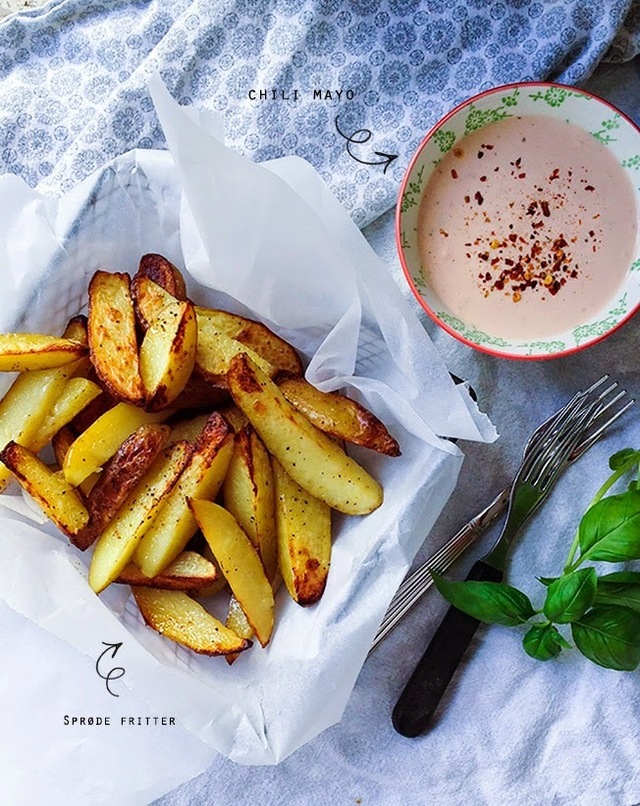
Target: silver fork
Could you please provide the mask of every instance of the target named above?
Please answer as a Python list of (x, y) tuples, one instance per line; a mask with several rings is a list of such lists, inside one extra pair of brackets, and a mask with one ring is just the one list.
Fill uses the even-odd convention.
[[(382, 621), (371, 646), (370, 652), (382, 641), (433, 585), (432, 571), (443, 573), (473, 544), (504, 510), (509, 500), (510, 486), (498, 494), (489, 505), (472, 519), (443, 546), (402, 582), (393, 598)], [(523, 459), (530, 453), (553, 422), (571, 406), (588, 395), (598, 392), (599, 406), (589, 419), (585, 431), (566, 463), (571, 464), (579, 458), (603, 435), (606, 430), (635, 403), (615, 381), (605, 387), (609, 377), (605, 375), (584, 392), (577, 393), (568, 403), (542, 423), (530, 436), (523, 451)]]
[[(488, 554), (474, 564), (466, 579), (499, 582), (503, 578), (508, 548), (513, 538), (526, 520), (545, 498), (589, 428), (611, 404), (606, 402), (607, 393), (598, 391), (596, 387), (579, 394), (548, 424), (525, 456), (512, 485), (506, 521), (497, 542)], [(451, 606), (447, 612), (399, 699), (394, 710), (392, 719), (395, 729), (403, 735), (412, 737), (424, 732), (477, 628), (479, 621)]]

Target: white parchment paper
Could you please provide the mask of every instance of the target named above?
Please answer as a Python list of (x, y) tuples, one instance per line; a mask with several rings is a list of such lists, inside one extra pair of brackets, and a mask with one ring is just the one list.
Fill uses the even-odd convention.
[(339, 720), (381, 618), (414, 555), (453, 490), (462, 459), (461, 450), (441, 436), (490, 441), (496, 433), (462, 388), (456, 388), (418, 320), (362, 236), (309, 164), (291, 157), (262, 167), (228, 150), (212, 133), (216, 121), (198, 120), (174, 103), (156, 79), (151, 90), (171, 152), (133, 152), (116, 159), (61, 200), (44, 200), (13, 177), (0, 177), (0, 255), (6, 270), (0, 276), (0, 289), (11, 302), (0, 315), (2, 329), (61, 331), (68, 317), (83, 309), (88, 279), (97, 268), (134, 272), (142, 253), (158, 251), (185, 268), (189, 293), (200, 304), (220, 305), (258, 317), (294, 343), (308, 361), (307, 378), (326, 389), (346, 387), (381, 417), (401, 444), (402, 456), (397, 460), (354, 449), (354, 455), (384, 484), (385, 500), (381, 508), (365, 518), (334, 518), (334, 550), (326, 592), (320, 604), (303, 610), (280, 592), (277, 603), (277, 628), (268, 648), (253, 647), (230, 668), (223, 659), (197, 656), (173, 644), (144, 626), (124, 587), (113, 586), (97, 598), (85, 583), (89, 556), (76, 551), (49, 525), (36, 522), (15, 489), (0, 498), (0, 594), (8, 605), (91, 658), (96, 658), (96, 639), (122, 643), (127, 672), (121, 680), (153, 713), (173, 714), (192, 735), (238, 762), (274, 765), (325, 728)]

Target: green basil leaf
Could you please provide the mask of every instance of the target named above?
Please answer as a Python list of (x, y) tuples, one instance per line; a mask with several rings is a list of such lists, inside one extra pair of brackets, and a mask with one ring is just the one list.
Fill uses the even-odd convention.
[(523, 638), (523, 647), (526, 653), (533, 658), (542, 661), (550, 660), (558, 656), (562, 650), (563, 646), (570, 647), (554, 625), (550, 624), (533, 624)]
[(579, 621), (572, 623), (571, 628), (573, 638), (579, 651), (591, 661), (606, 668), (622, 671), (633, 671), (640, 662), (640, 615), (626, 608), (610, 606), (594, 608), (586, 613)]
[(561, 576), (549, 585), (543, 610), (546, 617), (551, 621), (559, 623), (569, 623), (578, 620), (592, 605), (596, 596), (597, 576), (594, 568), (589, 567)]
[(602, 582), (631, 583), (640, 583), (640, 571), (617, 571), (619, 572), (614, 572), (598, 577), (598, 585)]
[(610, 496), (601, 500), (587, 510), (579, 525), (579, 541), (582, 554), (581, 561), (587, 559), (617, 562), (640, 558), (640, 491), (629, 491), (616, 495)]
[(598, 579), (595, 605), (612, 605), (628, 608), (640, 614), (640, 574), (632, 572), (617, 572)]
[(609, 460), (609, 465), (610, 469), (616, 471), (624, 469), (630, 469), (640, 461), (640, 452), (630, 448), (626, 448), (619, 451), (612, 455)]
[(432, 573), (435, 585), (444, 598), (457, 608), (484, 623), (512, 626), (523, 623), (535, 614), (530, 601), (525, 594), (513, 587), (503, 583), (475, 581), (452, 582), (445, 579), (436, 573)]
[(640, 483), (638, 480), (634, 479), (629, 483), (628, 488), (629, 490), (634, 491), (640, 489)]
[(540, 577), (536, 577), (537, 580), (542, 584), (547, 587), (553, 583), (557, 578)]

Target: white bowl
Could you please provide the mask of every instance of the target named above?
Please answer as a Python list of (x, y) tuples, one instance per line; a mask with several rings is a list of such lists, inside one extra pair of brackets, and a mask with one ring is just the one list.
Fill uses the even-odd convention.
[(481, 351), (504, 357), (538, 359), (565, 355), (588, 346), (604, 338), (631, 318), (640, 305), (640, 239), (637, 239), (624, 281), (614, 297), (594, 316), (569, 328), (559, 327), (557, 335), (523, 339), (507, 338), (493, 334), (461, 320), (430, 288), (424, 273), (418, 247), (418, 212), (424, 191), (436, 166), (448, 151), (455, 147), (470, 133), (498, 120), (514, 116), (540, 115), (572, 123), (592, 134), (611, 152), (629, 178), (635, 195), (636, 210), (640, 210), (640, 131), (634, 123), (607, 102), (582, 90), (562, 85), (545, 83), (520, 83), (498, 87), (471, 98), (446, 115), (425, 137), (407, 169), (400, 191), (396, 214), (396, 234), (398, 251), (406, 278), (417, 300), (436, 323), (459, 340)]

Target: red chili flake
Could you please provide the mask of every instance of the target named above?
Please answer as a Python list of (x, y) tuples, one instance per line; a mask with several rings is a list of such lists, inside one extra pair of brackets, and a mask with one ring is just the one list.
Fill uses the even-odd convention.
[(483, 260), (484, 261), (488, 261), (490, 256), (488, 252), (483, 252), (478, 254), (479, 259)]
[(478, 151), (477, 153), (477, 157), (478, 159), (482, 159), (484, 155), (484, 152), (482, 151)]
[(482, 195), (479, 190), (475, 192), (474, 197), (479, 205), (483, 205), (482, 204), (484, 200)]
[(541, 201), (541, 207), (543, 214), (546, 218), (550, 216), (550, 211), (549, 204), (546, 200), (542, 200), (544, 201)]
[(595, 190), (594, 186), (590, 185), (586, 185), (585, 188), (585, 190), (589, 192), (593, 192)]
[(517, 241), (518, 237), (518, 235), (514, 233), (510, 233), (508, 237), (511, 242), (514, 243)]
[(494, 283), (494, 287), (498, 290), (500, 291), (504, 289), (504, 283), (502, 280), (498, 280)]
[(494, 149), (494, 145), (490, 144), (486, 144), (482, 146), (487, 150), (492, 150)]
[(559, 177), (559, 168), (555, 168), (552, 173), (549, 177), (549, 181), (553, 181)]
[(458, 178), (458, 174), (456, 170), (455, 169), (451, 169), (451, 174), (452, 178), (456, 179)]
[(519, 179), (523, 179), (526, 178), (526, 174), (527, 173), (523, 172), (519, 174), (518, 174), (517, 178)]
[(487, 177), (488, 176), (484, 175), (479, 178), (479, 181), (484, 182), (487, 180)]
[(589, 234), (589, 236), (593, 238), (595, 234), (593, 230), (590, 230), (588, 234)]
[(532, 228), (537, 229), (538, 229), (544, 226), (544, 222), (541, 220), (537, 221), (532, 223)]
[(464, 197), (464, 202), (468, 204), (470, 201), (470, 196), (466, 195)]

